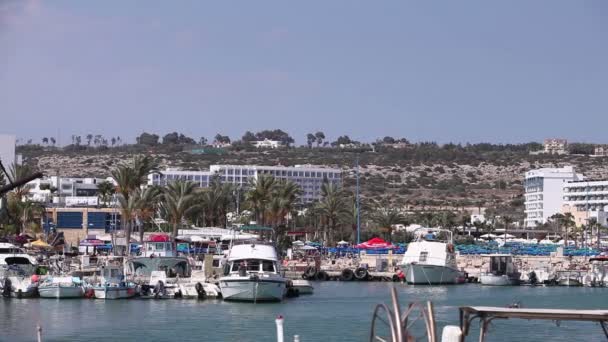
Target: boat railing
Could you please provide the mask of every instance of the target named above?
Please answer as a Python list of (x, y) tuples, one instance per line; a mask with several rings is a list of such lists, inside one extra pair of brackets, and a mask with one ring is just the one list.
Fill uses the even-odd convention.
[(435, 342), (436, 338), (435, 319), (433, 306), (430, 301), (421, 303), (411, 303), (403, 310), (400, 306), (396, 289), (394, 286), (391, 290), (391, 305), (379, 304), (375, 307), (372, 319), (370, 337), (369, 341), (373, 342), (377, 341), (382, 342), (390, 341), (395, 342), (409, 341), (413, 339), (417, 340), (414, 335), (414, 324), (421, 321), (424, 326), (423, 332), (429, 342)]

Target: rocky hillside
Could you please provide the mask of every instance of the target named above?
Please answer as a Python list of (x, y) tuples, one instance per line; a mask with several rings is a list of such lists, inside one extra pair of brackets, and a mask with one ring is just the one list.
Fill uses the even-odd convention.
[(573, 165), (577, 170), (592, 178), (608, 178), (608, 165), (605, 158), (595, 158), (587, 156), (534, 156), (525, 151), (514, 149), (479, 151), (466, 147), (457, 147), (450, 150), (440, 147), (424, 148), (420, 146), (400, 150), (392, 149), (373, 151), (349, 151), (323, 148), (319, 149), (299, 148), (259, 151), (250, 149), (238, 150), (227, 150), (222, 154), (194, 154), (183, 151), (185, 147), (155, 148), (133, 145), (110, 149), (83, 149), (76, 151), (36, 148), (20, 148), (26, 161), (49, 175), (107, 177), (110, 170), (118, 164), (128, 162), (137, 154), (145, 154), (153, 156), (162, 168), (170, 167), (194, 170), (205, 170), (212, 164), (232, 164), (285, 165), (308, 164), (336, 167), (344, 169), (344, 185), (353, 189), (355, 182), (355, 161), (359, 159), (362, 195), (369, 198), (386, 199), (396, 204), (416, 208), (452, 208), (494, 206), (509, 202), (516, 207), (521, 206), (522, 184), (524, 171), (534, 168)]

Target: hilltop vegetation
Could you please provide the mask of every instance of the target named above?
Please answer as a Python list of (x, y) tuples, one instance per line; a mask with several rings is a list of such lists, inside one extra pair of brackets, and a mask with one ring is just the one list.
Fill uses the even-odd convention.
[[(172, 167), (194, 170), (205, 170), (212, 164), (250, 164), (291, 166), (301, 164), (323, 165), (343, 169), (344, 188), (352, 190), (355, 184), (355, 166), (358, 160), (360, 166), (361, 194), (365, 198), (387, 201), (394, 205), (411, 209), (460, 210), (465, 207), (490, 207), (499, 211), (507, 211), (519, 219), (523, 214), (523, 173), (531, 168), (573, 165), (577, 170), (592, 178), (608, 178), (608, 169), (604, 158), (592, 158), (586, 155), (531, 155), (530, 152), (543, 148), (539, 143), (513, 144), (439, 144), (431, 142), (411, 144), (405, 139), (385, 137), (372, 144), (360, 144), (343, 135), (335, 142), (326, 141), (323, 132), (310, 133), (307, 137), (307, 144), (299, 147), (291, 146), (293, 139), (286, 133), (280, 130), (267, 130), (256, 133), (246, 132), (242, 140), (232, 141), (232, 146), (221, 149), (221, 153), (191, 153), (209, 145), (206, 138), (194, 139), (175, 132), (168, 134), (161, 138), (157, 135), (144, 133), (138, 137), (136, 144), (103, 144), (104, 138), (90, 140), (89, 144), (80, 143), (78, 138), (73, 139), (74, 143), (60, 149), (50, 145), (20, 145), (18, 150), (30, 165), (50, 175), (109, 177), (109, 170), (119, 164), (131, 161), (135, 155), (149, 155), (161, 168)], [(250, 145), (251, 140), (274, 139), (285, 143), (283, 148), (260, 150)], [(570, 148), (580, 152), (592, 151), (592, 144), (571, 144)], [(231, 142), (229, 137), (218, 133), (213, 144), (227, 144)], [(342, 144), (349, 144), (349, 148), (338, 148)]]

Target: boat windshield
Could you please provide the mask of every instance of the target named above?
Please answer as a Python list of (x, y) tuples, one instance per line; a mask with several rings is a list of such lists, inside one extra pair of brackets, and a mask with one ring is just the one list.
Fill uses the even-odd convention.
[(233, 272), (237, 272), (243, 269), (250, 272), (275, 272), (274, 262), (270, 260), (248, 259), (238, 260), (233, 262), (231, 270)]

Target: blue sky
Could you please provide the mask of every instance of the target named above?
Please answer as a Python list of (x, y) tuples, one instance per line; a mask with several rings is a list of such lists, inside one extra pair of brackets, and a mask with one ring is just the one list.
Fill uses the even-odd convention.
[(608, 101), (608, 2), (604, 1), (382, 1), (121, 1), (70, 1), (0, 0), (0, 132), (26, 137), (58, 136), (64, 144), (72, 134), (101, 134), (132, 139), (144, 130), (161, 134), (175, 130), (194, 137), (211, 137), (219, 132), (238, 138), (247, 130), (282, 128), (303, 144), (306, 133), (322, 129), (331, 139), (343, 134), (366, 142), (385, 135), (405, 137), (415, 141), (464, 142), (514, 142), (539, 141), (546, 137), (564, 137), (570, 140), (607, 143)]

